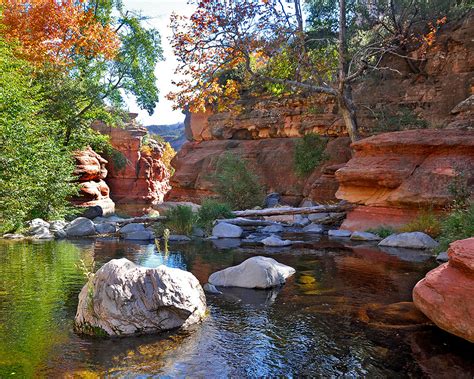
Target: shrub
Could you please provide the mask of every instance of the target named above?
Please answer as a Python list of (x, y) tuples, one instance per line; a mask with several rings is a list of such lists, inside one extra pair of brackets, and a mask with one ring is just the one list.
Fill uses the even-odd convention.
[(233, 218), (234, 216), (229, 205), (220, 202), (214, 199), (205, 199), (202, 203), (198, 213), (198, 220), (197, 225), (203, 229), (209, 234), (213, 227), (213, 223), (216, 219), (223, 218)]
[(168, 228), (174, 233), (179, 234), (190, 235), (192, 232), (193, 226), (197, 218), (191, 207), (188, 206), (179, 205), (171, 208), (164, 213), (167, 218), (165, 223)]
[(249, 170), (245, 162), (240, 158), (227, 152), (226, 154), (218, 159), (215, 172), (210, 179), (214, 184), (215, 190), (219, 195), (223, 202), (228, 204), (234, 209), (247, 209), (262, 205), (264, 200), (265, 193), (263, 187), (259, 182), (258, 176)]
[(434, 238), (438, 237), (441, 232), (441, 225), (440, 216), (431, 211), (424, 211), (412, 221), (400, 228), (400, 232), (413, 232), (418, 231), (423, 232), (429, 235)]
[(294, 159), (296, 175), (301, 176), (307, 176), (318, 166), (327, 159), (327, 155), (324, 152), (327, 144), (327, 140), (320, 137), (319, 135), (310, 133), (306, 135), (295, 144)]
[(378, 235), (380, 238), (384, 238), (383, 239), (397, 232), (391, 227), (389, 226), (383, 226), (383, 225), (376, 228), (372, 228), (365, 231)]
[(169, 142), (163, 142), (164, 146), (164, 150), (162, 158), (161, 158), (164, 164), (167, 168), (171, 175), (173, 175), (175, 171), (171, 164), (172, 159), (176, 156), (176, 152), (173, 148)]
[(0, 233), (12, 231), (20, 227), (24, 221), (38, 217), (46, 219), (61, 218), (71, 210), (67, 198), (77, 193), (77, 187), (73, 182), (74, 163), (70, 150), (63, 146), (62, 141), (56, 138), (58, 134), (58, 124), (44, 113), (44, 103), (41, 99), (41, 87), (33, 84), (33, 76), (27, 63), (15, 57), (13, 47), (7, 44), (0, 37), (0, 207)]
[(387, 132), (404, 130), (411, 129), (424, 129), (430, 126), (429, 125), (428, 122), (415, 114), (414, 111), (409, 108), (405, 107), (401, 107), (396, 111), (386, 110), (382, 108), (382, 109), (374, 113), (376, 119), (378, 124), (374, 131), (383, 132)]
[(468, 238), (474, 236), (474, 204), (472, 204), (465, 208), (456, 208), (445, 218), (441, 221), (441, 233), (439, 237), (440, 246), (438, 247), (439, 251), (445, 251), (451, 242), (462, 239)]

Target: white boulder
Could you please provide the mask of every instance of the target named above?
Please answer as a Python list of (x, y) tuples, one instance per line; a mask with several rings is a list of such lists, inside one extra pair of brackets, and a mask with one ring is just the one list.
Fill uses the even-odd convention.
[(79, 302), (75, 319), (75, 330), (79, 333), (93, 335), (100, 335), (119, 336), (160, 332), (180, 327), (186, 327), (199, 322), (205, 317), (206, 307), (206, 300), (202, 287), (194, 275), (189, 272), (161, 265), (156, 268), (147, 268), (136, 265), (125, 258), (111, 260), (95, 273), (79, 294)]
[(382, 240), (379, 244), (379, 246), (395, 247), (399, 247), (415, 249), (432, 249), (437, 247), (438, 243), (428, 235), (424, 233), (420, 232), (408, 232), (406, 233), (394, 234)]
[(275, 247), (288, 246), (292, 244), (292, 241), (288, 240), (283, 240), (277, 236), (276, 235), (272, 235), (268, 237), (261, 240), (260, 242), (264, 244), (266, 246)]
[(212, 235), (215, 237), (222, 238), (238, 238), (242, 236), (243, 230), (242, 228), (236, 225), (231, 224), (224, 222), (218, 222), (214, 227), (212, 231)]
[(304, 233), (319, 233), (319, 234), (323, 233), (324, 229), (322, 226), (322, 225), (315, 224), (311, 224), (304, 227), (303, 230)]
[(255, 288), (264, 289), (279, 286), (285, 283), (287, 278), (291, 276), (295, 273), (295, 269), (289, 266), (282, 264), (271, 258), (257, 256), (248, 259), (236, 266), (233, 266), (211, 274), (208, 280), (209, 283), (215, 286), (230, 287)]

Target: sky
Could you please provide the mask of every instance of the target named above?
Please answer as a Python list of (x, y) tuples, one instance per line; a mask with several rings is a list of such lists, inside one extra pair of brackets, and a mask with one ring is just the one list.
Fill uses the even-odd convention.
[(184, 120), (184, 116), (180, 110), (172, 111), (172, 103), (165, 98), (166, 94), (170, 92), (173, 88), (171, 83), (177, 63), (176, 59), (173, 54), (169, 39), (171, 35), (170, 22), (170, 16), (173, 12), (183, 15), (191, 15), (193, 7), (187, 4), (187, 0), (124, 0), (124, 4), (127, 9), (141, 11), (141, 13), (151, 19), (146, 22), (160, 31), (161, 38), (161, 42), (164, 53), (165, 61), (158, 63), (156, 69), (157, 83), (160, 93), (160, 98), (153, 115), (149, 116), (147, 112), (139, 109), (132, 97), (127, 99), (128, 110), (139, 114), (138, 120), (144, 125), (159, 124), (173, 124)]

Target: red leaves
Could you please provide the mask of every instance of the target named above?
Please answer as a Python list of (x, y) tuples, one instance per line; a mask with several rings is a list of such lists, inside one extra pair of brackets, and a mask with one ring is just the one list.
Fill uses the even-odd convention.
[(110, 59), (116, 54), (119, 44), (118, 36), (108, 25), (104, 26), (97, 20), (92, 11), (86, 11), (84, 6), (85, 0), (77, 2), (72, 0), (5, 0), (4, 3), (2, 23), (5, 25), (4, 34), (8, 39), (17, 40), (21, 43), (21, 54), (30, 61), (38, 65), (49, 63), (62, 66), (66, 66), (71, 63), (74, 56), (80, 55), (88, 57), (103, 56)]

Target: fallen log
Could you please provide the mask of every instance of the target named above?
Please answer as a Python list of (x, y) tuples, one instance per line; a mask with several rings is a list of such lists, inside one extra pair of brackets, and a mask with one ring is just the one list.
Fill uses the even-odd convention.
[(222, 222), (239, 226), (268, 226), (273, 225), (278, 223), (270, 221), (254, 219), (250, 219), (238, 217), (237, 218), (229, 219), (220, 219), (214, 220), (218, 223)]
[(289, 215), (301, 215), (305, 214), (326, 213), (338, 213), (347, 211), (353, 208), (353, 204), (343, 203), (345, 204), (327, 205), (321, 205), (310, 207), (303, 207), (299, 208), (295, 207), (285, 207), (269, 208), (256, 210), (252, 210), (234, 211), (233, 214), (237, 217), (264, 217), (268, 216)]
[(117, 225), (121, 227), (128, 224), (133, 223), (152, 223), (166, 221), (168, 217), (162, 216), (150, 217), (144, 216), (140, 216), (142, 217), (136, 217), (123, 220), (125, 221), (120, 221), (116, 223)]

